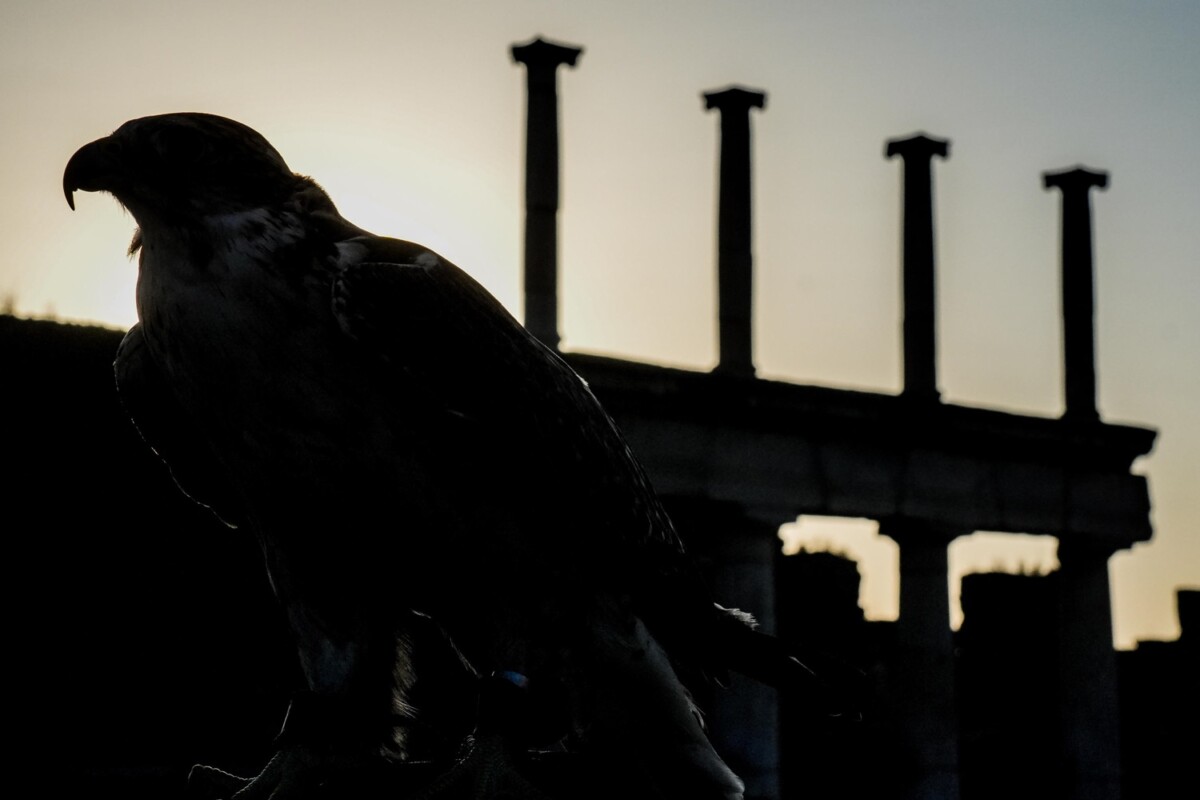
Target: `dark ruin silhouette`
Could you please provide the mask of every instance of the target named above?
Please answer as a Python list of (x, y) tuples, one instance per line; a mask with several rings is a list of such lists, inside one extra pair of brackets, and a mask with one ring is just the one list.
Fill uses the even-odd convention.
[[(872, 686), (860, 726), (821, 724), (785, 695), (736, 679), (731, 691), (708, 698), (713, 741), (747, 783), (747, 797), (989, 797), (1135, 798), (1160, 796), (1168, 778), (1196, 782), (1196, 591), (1179, 595), (1184, 636), (1176, 643), (1144, 643), (1130, 653), (1113, 652), (1107, 563), (1111, 554), (1152, 537), (1147, 483), (1130, 465), (1154, 446), (1154, 430), (1102, 422), (1096, 407), (1090, 189), (1107, 185), (1105, 174), (1080, 168), (1044, 175), (1045, 186), (1062, 191), (1062, 260), (1066, 413), (1058, 420), (944, 404), (936, 374), (933, 156), (948, 157), (950, 142), (921, 134), (888, 142), (884, 155), (903, 159), (903, 391), (899, 396), (780, 383), (755, 378), (752, 341), (751, 109), (766, 109), (766, 93), (736, 86), (703, 94), (705, 107), (721, 115), (717, 249), (720, 361), (710, 374), (577, 353), (563, 353), (616, 418), (720, 597), (754, 613), (766, 627), (864, 669)], [(180, 794), (186, 769), (196, 761), (248, 772), (264, 761), (300, 674), (251, 537), (224, 528), (178, 493), (162, 465), (146, 449), (117, 403), (110, 366), (121, 334), (97, 328), (0, 317), (9, 438), (11, 540), (21, 569), (17, 641), (27, 643), (18, 679), (33, 690), (34, 710), (20, 719), (32, 768), (56, 777), (58, 791), (165, 797)], [(526, 325), (547, 344), (558, 347), (558, 66), (577, 64), (583, 49), (537, 40), (511, 49), (528, 76), (525, 249)], [(781, 555), (776, 531), (802, 514), (871, 518), (900, 545), (901, 609), (896, 623), (866, 622), (857, 604), (857, 571), (851, 561), (828, 554)], [(950, 630), (946, 571), (949, 542), (977, 530), (1058, 536), (1061, 569), (1049, 576), (969, 575), (962, 588), (966, 621), (956, 635)]]

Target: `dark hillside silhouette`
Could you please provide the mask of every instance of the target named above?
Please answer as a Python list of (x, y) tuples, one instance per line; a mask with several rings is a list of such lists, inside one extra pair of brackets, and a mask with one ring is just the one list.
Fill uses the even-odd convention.
[(0, 350), (5, 388), (6, 517), (17, 634), (13, 640), (20, 686), (29, 688), (16, 729), (30, 731), (25, 741), (42, 774), (55, 776), (57, 792), (73, 784), (88, 795), (102, 789), (129, 796), (179, 790), (191, 764), (206, 759), (234, 766), (250, 764), (267, 752), (298, 676), (294, 656), (252, 537), (226, 528), (176, 490), (161, 462), (146, 447), (117, 403), (111, 363), (122, 333), (98, 328), (0, 317)]

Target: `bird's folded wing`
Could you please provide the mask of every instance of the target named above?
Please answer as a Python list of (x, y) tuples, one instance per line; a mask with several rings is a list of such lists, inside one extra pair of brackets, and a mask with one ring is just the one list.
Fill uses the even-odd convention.
[(344, 267), (333, 289), (334, 314), (343, 330), (362, 348), (386, 362), (405, 393), (418, 395), (453, 441), (474, 440), (464, 448), (491, 471), (503, 473), (513, 492), (542, 513), (526, 532), (567, 558), (565, 563), (582, 564), (577, 574), (608, 575), (631, 594), (635, 609), (678, 664), (699, 675), (720, 676), (726, 657), (712, 631), (725, 614), (716, 608), (637, 459), (585, 382), (555, 353), (529, 334), (489, 293), (462, 271), (415, 244), (364, 236), (367, 252), (356, 264)]
[(592, 532), (611, 535), (629, 545), (681, 552), (679, 540), (653, 494), (643, 472), (610, 419), (581, 378), (560, 357), (532, 336), (482, 287), (464, 272), (416, 244), (373, 237), (364, 240), (369, 251), (360, 262), (343, 270), (333, 289), (333, 308), (340, 327), (361, 346), (384, 359), (404, 382), (406, 392), (423, 395), (434, 409), (457, 420), (512, 455), (512, 467), (528, 470), (531, 478), (545, 480), (547, 496), (565, 493), (560, 501), (574, 505), (576, 514), (592, 513), (600, 528)]
[(118, 351), (114, 366), (119, 398), (141, 436), (168, 466), (172, 476), (182, 491), (198, 503), (207, 507), (230, 527), (239, 527), (242, 515), (238, 495), (228, 481), (209, 444), (186, 419), (167, 383), (147, 350), (140, 322), (125, 335)]

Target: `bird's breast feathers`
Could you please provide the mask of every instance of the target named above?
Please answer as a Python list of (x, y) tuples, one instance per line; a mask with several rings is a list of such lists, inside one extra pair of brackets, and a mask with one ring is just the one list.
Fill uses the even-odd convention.
[[(402, 412), (397, 392), (404, 392), (396, 372), (381, 367), (376, 353), (347, 335), (334, 303), (335, 285), (371, 255), (378, 259), (379, 240), (359, 235), (336, 241), (319, 235), (301, 212), (260, 209), (205, 218), (202, 230), (183, 231), (163, 228), (143, 230), (137, 305), (147, 348), (176, 394), (180, 406), (228, 457), (227, 464), (252, 482), (260, 471), (296, 471), (296, 479), (318, 484), (322, 474), (404, 471), (410, 475), (415, 468), (406, 443), (422, 423)], [(418, 246), (398, 247), (386, 269), (427, 275), (446, 264), (436, 254)]]
[(181, 406), (209, 425), (226, 425), (248, 431), (282, 430), (271, 418), (287, 418), (296, 426), (345, 413), (355, 394), (355, 384), (340, 362), (329, 303), (333, 279), (353, 253), (309, 247), (301, 221), (295, 216), (258, 210), (205, 219), (207, 231), (146, 230), (143, 234), (138, 290), (138, 313), (152, 357), (176, 389)]

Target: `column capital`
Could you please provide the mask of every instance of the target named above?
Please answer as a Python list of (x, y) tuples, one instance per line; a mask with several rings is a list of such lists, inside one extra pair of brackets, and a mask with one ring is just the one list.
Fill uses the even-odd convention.
[(722, 112), (747, 110), (751, 108), (765, 109), (766, 101), (766, 92), (738, 85), (731, 85), (723, 89), (707, 91), (702, 93), (706, 110), (718, 109)]
[(1107, 539), (1073, 537), (1059, 539), (1057, 553), (1060, 563), (1087, 560), (1107, 560), (1120, 550), (1126, 549), (1126, 545)]
[(923, 543), (931, 545), (938, 544), (948, 546), (954, 539), (971, 534), (972, 530), (937, 522), (905, 517), (890, 517), (879, 520), (879, 533), (892, 539), (903, 548), (905, 542), (916, 544)]
[(923, 132), (919, 132), (908, 137), (897, 138), (887, 141), (885, 148), (885, 156), (889, 158), (899, 155), (902, 159), (915, 158), (932, 159), (933, 156), (949, 158), (950, 140), (933, 137)]
[(1043, 183), (1045, 189), (1059, 188), (1065, 193), (1069, 192), (1086, 191), (1092, 187), (1107, 189), (1109, 182), (1109, 174), (1105, 171), (1092, 170), (1080, 165), (1074, 167), (1057, 171), (1048, 171), (1043, 173)]
[(552, 72), (559, 65), (575, 66), (577, 60), (584, 48), (550, 41), (538, 36), (529, 42), (522, 45), (513, 44), (510, 51), (514, 62), (525, 64), (532, 71), (539, 68), (550, 67)]

